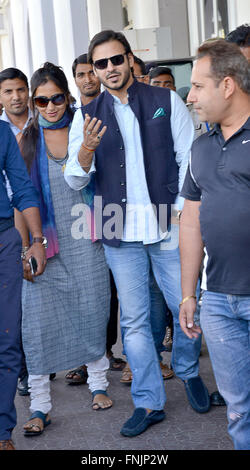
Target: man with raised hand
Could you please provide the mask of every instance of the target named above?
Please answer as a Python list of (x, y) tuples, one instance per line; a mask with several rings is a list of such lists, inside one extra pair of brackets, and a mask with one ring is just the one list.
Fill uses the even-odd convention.
[[(130, 46), (123, 34), (112, 31), (102, 31), (93, 38), (89, 46), (88, 57), (96, 74), (106, 90), (88, 105), (76, 112), (70, 133), (69, 158), (64, 175), (69, 185), (77, 191), (87, 186), (95, 172), (95, 187), (96, 233), (103, 242), (107, 262), (113, 273), (121, 306), (121, 327), (125, 353), (133, 374), (131, 392), (135, 407), (134, 415), (122, 426), (121, 433), (125, 436), (136, 436), (152, 425), (164, 419), (165, 391), (150, 324), (149, 268), (150, 262), (157, 282), (175, 319), (172, 365), (175, 373), (184, 381), (190, 402), (197, 412), (209, 411), (210, 402), (207, 390), (198, 374), (198, 367), (201, 342), (201, 337), (191, 340), (181, 331), (178, 318), (181, 297), (179, 252), (178, 247), (178, 213), (183, 204), (178, 196), (186, 171), (194, 133), (192, 121), (185, 105), (177, 94), (171, 90), (148, 86), (135, 80), (132, 72), (134, 60)], [(170, 233), (171, 205), (174, 205), (172, 224)]]

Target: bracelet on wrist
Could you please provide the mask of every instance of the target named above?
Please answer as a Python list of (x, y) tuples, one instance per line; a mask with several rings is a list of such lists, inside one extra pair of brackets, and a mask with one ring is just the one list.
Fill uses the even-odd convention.
[(86, 145), (85, 146), (83, 142), (81, 145), (81, 147), (84, 147), (82, 148), (90, 152), (95, 152), (95, 149), (92, 149), (88, 147)]
[(187, 297), (183, 298), (179, 305), (179, 307), (182, 305), (188, 300), (192, 298), (194, 298), (196, 301), (196, 296), (195, 295), (191, 295), (189, 296), (185, 296)]
[(79, 165), (82, 167), (80, 168), (86, 169), (90, 169), (91, 165), (85, 166)]
[(28, 246), (23, 246), (21, 252), (21, 259), (24, 260), (26, 259), (26, 255), (28, 250), (29, 250), (30, 247)]

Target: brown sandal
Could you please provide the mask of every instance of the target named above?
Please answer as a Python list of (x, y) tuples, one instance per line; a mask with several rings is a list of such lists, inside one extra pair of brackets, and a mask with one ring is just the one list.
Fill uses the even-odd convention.
[(163, 380), (169, 379), (173, 377), (174, 375), (174, 374), (173, 370), (170, 369), (167, 364), (162, 364), (164, 363), (160, 362), (160, 366), (162, 374)]
[[(123, 370), (123, 372), (120, 381), (122, 383), (131, 384), (132, 382), (133, 377), (132, 372), (130, 368), (128, 362)], [(174, 375), (174, 373), (167, 365), (160, 362), (160, 366), (162, 374), (163, 380), (169, 379), (173, 377)]]
[(6, 440), (0, 440), (0, 451), (5, 450), (15, 450), (15, 448), (12, 440), (10, 439)]
[(133, 377), (132, 372), (130, 368), (128, 363), (127, 363), (124, 368), (122, 374), (120, 381), (121, 383), (130, 384), (132, 383), (132, 379)]

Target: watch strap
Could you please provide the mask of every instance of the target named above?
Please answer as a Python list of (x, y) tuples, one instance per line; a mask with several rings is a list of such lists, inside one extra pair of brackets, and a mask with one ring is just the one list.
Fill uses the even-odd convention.
[(47, 241), (46, 237), (42, 236), (44, 237), (34, 237), (32, 243), (41, 243), (46, 249), (47, 247)]
[(42, 245), (44, 241), (44, 237), (34, 237), (33, 239), (33, 243), (42, 243)]

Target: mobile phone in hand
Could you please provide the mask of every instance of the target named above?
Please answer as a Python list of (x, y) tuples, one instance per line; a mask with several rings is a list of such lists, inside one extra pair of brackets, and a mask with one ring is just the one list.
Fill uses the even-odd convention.
[(37, 262), (36, 260), (32, 255), (30, 259), (29, 257), (29, 263), (31, 271), (31, 274), (34, 275), (36, 273), (37, 269)]

